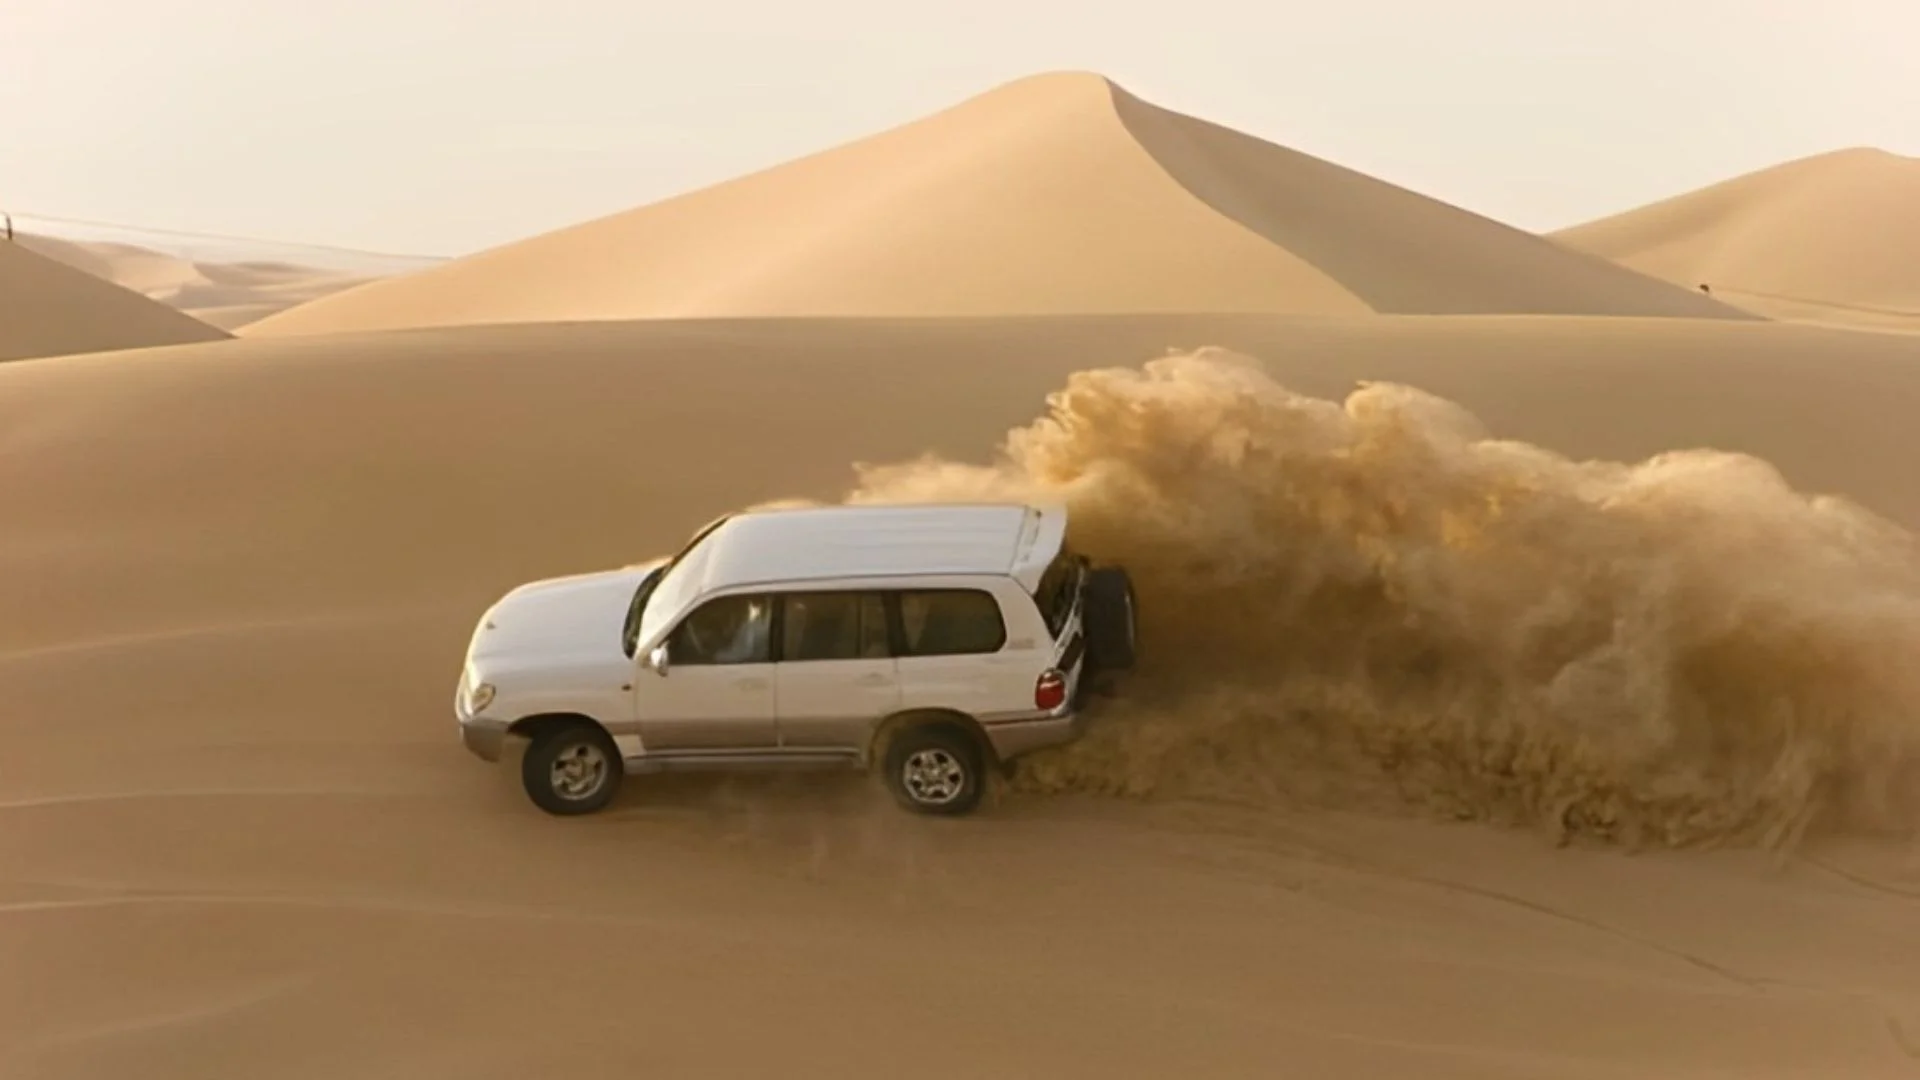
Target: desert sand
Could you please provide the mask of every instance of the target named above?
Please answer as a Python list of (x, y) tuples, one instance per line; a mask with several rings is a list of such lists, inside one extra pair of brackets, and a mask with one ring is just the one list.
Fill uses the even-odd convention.
[(1552, 234), (1554, 240), (1689, 287), (1707, 284), (1716, 298), (1771, 318), (1920, 332), (1920, 160), (1873, 148), (1851, 148), (1788, 162)]
[(228, 333), (123, 287), (30, 251), (24, 245), (0, 241), (0, 360), (225, 339)]
[(1169, 312), (1610, 314), (1743, 318), (1737, 309), (1312, 157), (1150, 105), (1098, 75), (1065, 71), (1017, 81), (910, 124), (699, 191), (330, 296), (250, 325), (247, 336), (523, 321), (784, 316), (937, 316)]
[[(769, 233), (762, 277), (693, 266), (652, 312), (767, 301), (739, 318), (621, 318), (622, 236), (602, 230), (592, 308), (552, 320), (585, 245), (545, 239), (403, 279), (314, 301), (314, 323), (206, 342), (0, 364), (0, 650), (0, 1076), (30, 1078), (823, 1076), (1038, 1077), (1911, 1077), (1920, 1066), (1920, 712), (1920, 497), (1912, 483), (1920, 338), (1729, 317), (1709, 299), (1476, 227), (1451, 257), (1486, 269), (1441, 281), (1416, 259), (1369, 261), (1376, 236), (1328, 228), (1312, 266), (1364, 268), (1339, 280), (1265, 242), (1239, 249), (1193, 199), (1143, 204), (1142, 241), (1202, 253), (1192, 276), (1103, 277), (1055, 250), (1047, 202), (1005, 203), (995, 250), (945, 252), (953, 287), (937, 312), (798, 318), (793, 307), (886, 300), (881, 273), (943, 226), (898, 200), (855, 250)], [(1078, 544), (1133, 566), (1142, 594), (1144, 667), (1078, 746), (1036, 759), (974, 819), (912, 818), (862, 778), (647, 778), (597, 818), (552, 820), (459, 745), (449, 702), (472, 621), (499, 593), (527, 579), (623, 564), (670, 549), (718, 512), (775, 499), (1020, 497), (1040, 490), (1075, 504)], [(1057, 269), (1047, 302), (1101, 310), (977, 315), (1017, 299), (992, 266)], [(966, 197), (966, 162), (1007, 132), (954, 127), (942, 197)], [(793, 219), (736, 191), (741, 231)], [(1017, 157), (972, 172), (982, 206), (1018, 167)], [(898, 303), (939, 301), (933, 263)], [(413, 329), (327, 331), (353, 320), (405, 319)], [(1350, 195), (1310, 185), (1296, 197), (1339, 206)], [(1228, 265), (1265, 278), (1233, 295)]]
[(273, 261), (229, 262), (187, 258), (127, 243), (76, 240), (40, 235), (20, 235), (17, 241), (29, 250), (127, 288), (182, 311), (203, 322), (230, 331), (280, 311), (377, 279), (377, 275)]

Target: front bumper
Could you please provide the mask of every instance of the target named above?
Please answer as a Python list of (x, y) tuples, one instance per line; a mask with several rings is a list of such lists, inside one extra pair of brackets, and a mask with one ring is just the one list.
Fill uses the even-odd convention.
[(472, 717), (462, 716), (458, 718), (462, 743), (471, 753), (488, 762), (498, 762), (503, 755), (509, 726), (506, 721), (487, 717)]

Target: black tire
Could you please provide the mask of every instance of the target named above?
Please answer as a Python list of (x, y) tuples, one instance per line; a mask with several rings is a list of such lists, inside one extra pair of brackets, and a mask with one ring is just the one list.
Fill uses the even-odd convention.
[(964, 732), (942, 725), (926, 725), (907, 728), (893, 737), (887, 748), (883, 768), (884, 783), (900, 805), (916, 813), (945, 816), (963, 816), (976, 809), (983, 795), (985, 780), (985, 757), (976, 741)]
[(1087, 663), (1091, 671), (1097, 673), (1132, 670), (1136, 662), (1137, 610), (1132, 582), (1127, 571), (1118, 567), (1101, 567), (1090, 571), (1085, 589), (1084, 625), (1087, 644)]
[[(552, 727), (536, 735), (523, 758), (521, 770), (523, 786), (530, 799), (543, 811), (557, 816), (574, 816), (595, 813), (609, 804), (617, 794), (624, 777), (623, 759), (611, 737), (597, 724), (581, 721)], [(567, 767), (562, 758), (577, 755), (573, 761), (589, 770), (597, 783), (569, 792), (562, 779)]]

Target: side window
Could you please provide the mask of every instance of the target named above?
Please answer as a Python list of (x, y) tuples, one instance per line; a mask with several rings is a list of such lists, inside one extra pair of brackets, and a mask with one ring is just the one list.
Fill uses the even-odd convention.
[(706, 602), (687, 615), (669, 636), (669, 658), (673, 666), (769, 663), (771, 656), (772, 603), (770, 597), (746, 595), (721, 597)]
[(788, 594), (784, 599), (781, 660), (789, 662), (888, 658), (891, 654), (885, 605), (881, 594), (845, 591)]
[(1035, 600), (1051, 634), (1057, 637), (1063, 629), (1077, 599), (1076, 588), (1080, 582), (1080, 565), (1078, 556), (1070, 549), (1063, 546), (1044, 573), (1035, 592)]
[(998, 601), (984, 590), (946, 590), (903, 591), (899, 594), (900, 614), (905, 648), (903, 656), (932, 656), (994, 653), (1006, 643), (1006, 631)]

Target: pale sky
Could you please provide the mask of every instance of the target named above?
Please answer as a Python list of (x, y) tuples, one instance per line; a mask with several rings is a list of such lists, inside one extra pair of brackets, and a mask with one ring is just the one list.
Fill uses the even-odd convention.
[(461, 254), (667, 197), (906, 122), (1017, 77), (1052, 69), (1096, 70), (1150, 101), (1307, 152), (1523, 228), (1544, 232), (1798, 156), (1863, 144), (1920, 157), (1920, 0), (1012, 0), (0, 0), (0, 210), (431, 254)]

